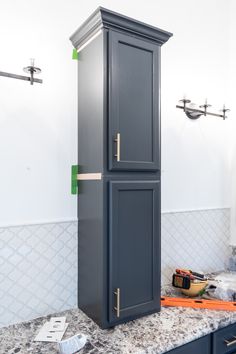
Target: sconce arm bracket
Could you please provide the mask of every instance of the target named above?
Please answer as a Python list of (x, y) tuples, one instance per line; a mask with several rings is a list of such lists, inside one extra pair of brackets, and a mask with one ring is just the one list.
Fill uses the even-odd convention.
[[(27, 81), (31, 81), (31, 78), (27, 76), (20, 75), (4, 72), (0, 71), (0, 76), (16, 79)], [(33, 82), (39, 83), (43, 83), (43, 81), (44, 80), (40, 79), (33, 78)]]
[(206, 112), (203, 110), (192, 108), (182, 106), (178, 105), (176, 105), (176, 108), (182, 109), (184, 110), (187, 117), (194, 120), (199, 118), (203, 115), (208, 115), (222, 118), (224, 119), (228, 117), (223, 114), (220, 114), (208, 112), (208, 111)]

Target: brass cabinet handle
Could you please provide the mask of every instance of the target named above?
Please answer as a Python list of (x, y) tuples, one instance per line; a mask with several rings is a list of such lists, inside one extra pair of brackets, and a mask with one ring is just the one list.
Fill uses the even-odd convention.
[(234, 339), (232, 341), (226, 340), (224, 341), (228, 348), (229, 347), (233, 345), (236, 344), (236, 336), (233, 336)]
[(119, 319), (120, 315), (120, 288), (117, 288), (115, 292), (114, 293), (116, 296), (116, 307), (114, 307), (114, 308), (116, 312), (116, 315)]
[(120, 159), (120, 133), (117, 133), (116, 138), (114, 140), (116, 143), (117, 144), (116, 148), (117, 150), (115, 151), (117, 151), (115, 155), (116, 158), (119, 163)]

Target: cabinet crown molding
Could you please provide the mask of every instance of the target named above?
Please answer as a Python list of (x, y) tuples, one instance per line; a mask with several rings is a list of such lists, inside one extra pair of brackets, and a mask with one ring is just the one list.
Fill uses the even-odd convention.
[(103, 28), (120, 30), (125, 32), (145, 39), (150, 40), (160, 45), (164, 44), (174, 34), (149, 25), (139, 21), (104, 8), (100, 6), (74, 33), (70, 38), (71, 41), (74, 47), (77, 48), (83, 45), (87, 41), (98, 31)]

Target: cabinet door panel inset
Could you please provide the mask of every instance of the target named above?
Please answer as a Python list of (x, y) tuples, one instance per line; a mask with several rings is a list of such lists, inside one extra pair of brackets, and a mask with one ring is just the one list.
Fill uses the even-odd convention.
[(114, 293), (118, 287), (120, 290), (120, 318), (125, 318), (129, 316), (154, 310), (159, 307), (159, 274), (160, 270), (159, 265), (159, 233), (158, 206), (159, 182), (148, 181), (122, 182), (111, 181), (110, 184), (110, 233), (109, 237), (110, 247), (110, 309), (110, 321), (117, 320), (117, 314), (114, 308), (117, 302), (117, 295)]
[[(159, 146), (159, 89), (158, 85), (159, 79), (159, 47), (143, 40), (115, 32), (111, 32), (109, 38), (109, 128), (109, 168), (112, 170), (157, 170), (159, 167), (159, 158), (158, 154)], [(117, 159), (117, 143), (115, 140), (117, 134), (120, 134), (120, 159)]]

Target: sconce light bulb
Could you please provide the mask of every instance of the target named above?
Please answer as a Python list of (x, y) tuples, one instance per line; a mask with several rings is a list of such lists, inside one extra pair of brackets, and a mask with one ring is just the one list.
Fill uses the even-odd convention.
[(35, 60), (36, 59), (32, 58), (30, 60), (30, 66), (34, 67)]

